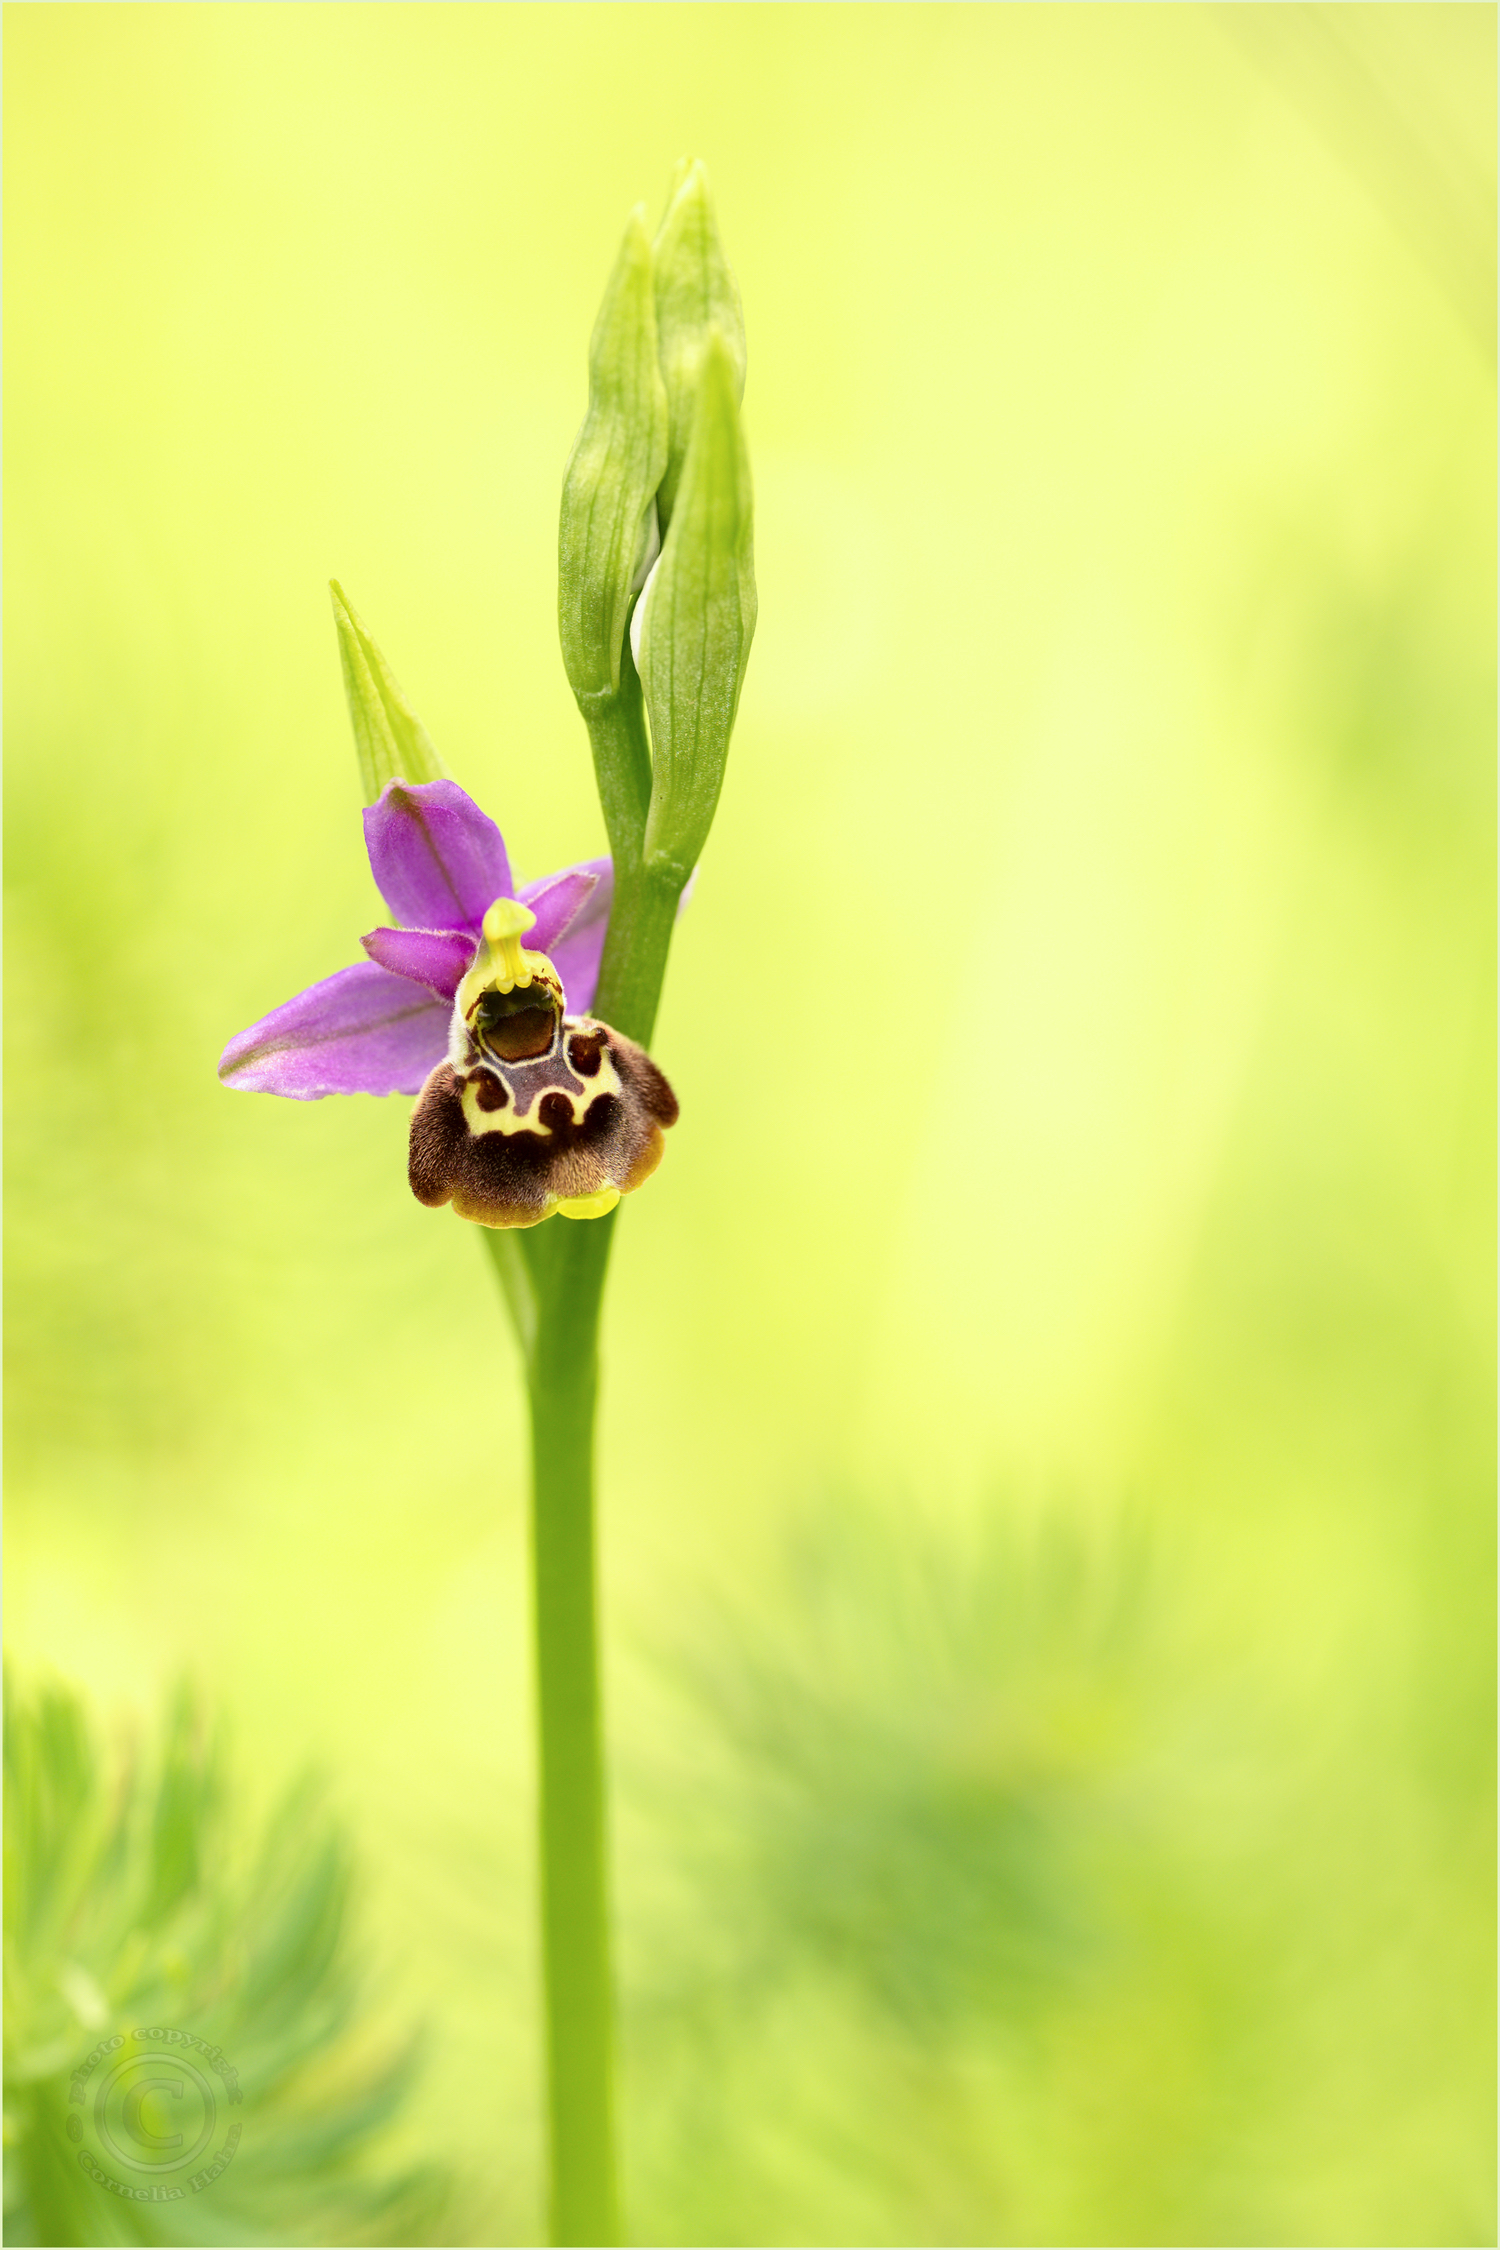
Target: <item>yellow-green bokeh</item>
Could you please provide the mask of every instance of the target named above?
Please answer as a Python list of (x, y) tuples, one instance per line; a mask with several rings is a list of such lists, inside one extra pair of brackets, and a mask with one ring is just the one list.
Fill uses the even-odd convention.
[[(612, 1287), (601, 1461), (628, 2034), (627, 2165), (642, 2240), (1483, 2242), (1486, 2235), (1488, 1451), (1493, 368), (1485, 353), (1495, 28), (1490, 6), (12, 5), (6, 13), (11, 1646), (137, 1713), (186, 1667), (229, 1709), (255, 1791), (321, 1757), (356, 1820), (374, 1930), (400, 2005), (428, 2020), (432, 2059), (411, 2134), (470, 2180), (475, 2241), (534, 2239), (538, 2204), (522, 1403), (479, 1245), (405, 1193), (403, 1103), (288, 1104), (224, 1093), (212, 1067), (229, 1033), (349, 959), (375, 917), (325, 581), (349, 589), (454, 774), (496, 813), (527, 876), (603, 848), (585, 745), (556, 650), (555, 517), (594, 311), (629, 207), (658, 208), (680, 153), (705, 157), (746, 307), (761, 616), (720, 816), (673, 963), (655, 1047), (684, 1104), (662, 1171), (623, 1218)], [(1085, 1877), (1062, 1981), (920, 2035), (856, 1986), (781, 1843), (786, 1916), (759, 1929), (761, 2009), (743, 2004), (738, 1936), (776, 1886), (700, 1831), (782, 1835), (786, 1806), (694, 1690), (688, 1648), (718, 1636), (810, 1710), (827, 1690), (876, 1774), (952, 1754), (983, 1776), (1041, 1773)], [(990, 1625), (962, 1661), (901, 1622), (903, 1573), (1041, 1586), (1053, 1537), (1106, 1582), (1140, 1549), (1151, 1589), (1118, 1665), (1039, 1635), (995, 1715), (965, 1702)]]

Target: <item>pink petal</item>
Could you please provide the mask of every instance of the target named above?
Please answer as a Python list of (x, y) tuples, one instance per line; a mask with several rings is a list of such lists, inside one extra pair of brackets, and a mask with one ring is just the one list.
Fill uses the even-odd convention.
[(523, 941), (534, 949), (550, 954), (564, 934), (597, 921), (607, 922), (613, 895), (613, 862), (606, 857), (576, 864), (522, 888), (518, 896), (536, 915), (536, 927)]
[(445, 1052), (451, 1010), (419, 985), (369, 962), (342, 970), (289, 1000), (230, 1041), (218, 1065), (221, 1081), (235, 1090), (256, 1090), (304, 1100), (339, 1094), (415, 1094)]
[(446, 1002), (451, 1002), (475, 955), (476, 941), (468, 932), (379, 928), (364, 935), (360, 941), (369, 957), (389, 972), (427, 987)]

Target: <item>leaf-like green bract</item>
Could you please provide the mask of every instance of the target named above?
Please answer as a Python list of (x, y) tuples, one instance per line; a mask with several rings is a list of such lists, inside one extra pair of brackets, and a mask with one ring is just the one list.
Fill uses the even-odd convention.
[(348, 602), (337, 581), (330, 582), (344, 678), (359, 763), (364, 801), (372, 805), (392, 779), (418, 784), (444, 778), (444, 768), (426, 732), (366, 627)]

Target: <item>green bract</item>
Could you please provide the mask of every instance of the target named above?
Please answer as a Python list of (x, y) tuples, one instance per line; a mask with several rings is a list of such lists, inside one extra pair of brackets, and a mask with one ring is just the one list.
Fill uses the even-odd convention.
[(668, 406), (658, 360), (651, 250), (640, 211), (632, 215), (591, 339), (589, 408), (565, 472), (559, 540), (559, 623), (565, 671), (586, 718), (600, 701), (619, 692), (623, 644), (632, 601), (653, 556), (656, 524), (652, 506), (667, 462)]
[(373, 805), (388, 782), (398, 779), (417, 785), (442, 778), (445, 771), (431, 741), (369, 633), (345, 597), (337, 581), (330, 582), (347, 697), (354, 731), (365, 803)]
[(639, 660), (651, 730), (654, 772), (645, 839), (645, 860), (686, 880), (707, 838), (719, 796), (730, 738), (756, 617), (752, 546), (752, 499), (748, 462), (738, 414), (738, 373), (728, 340), (712, 329), (702, 351), (690, 440), (664, 549), (644, 599)]

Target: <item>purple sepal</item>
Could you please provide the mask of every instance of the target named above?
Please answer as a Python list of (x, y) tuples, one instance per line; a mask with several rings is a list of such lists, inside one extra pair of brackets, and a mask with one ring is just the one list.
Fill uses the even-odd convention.
[(450, 1004), (461, 981), (474, 960), (477, 941), (466, 931), (438, 931), (379, 928), (365, 934), (360, 941), (371, 960), (392, 973), (426, 987)]
[(370, 962), (341, 970), (289, 1000), (230, 1041), (219, 1063), (219, 1076), (227, 1086), (305, 1100), (362, 1092), (375, 1095), (417, 1094), (431, 1069), (445, 1057), (451, 1010), (421, 987)]
[(441, 779), (417, 785), (392, 780), (362, 815), (373, 878), (396, 921), (408, 928), (431, 931), (464, 927), (477, 933), (486, 909), (496, 898), (512, 896), (511, 877), (505, 846), (498, 827), (454, 781)]

